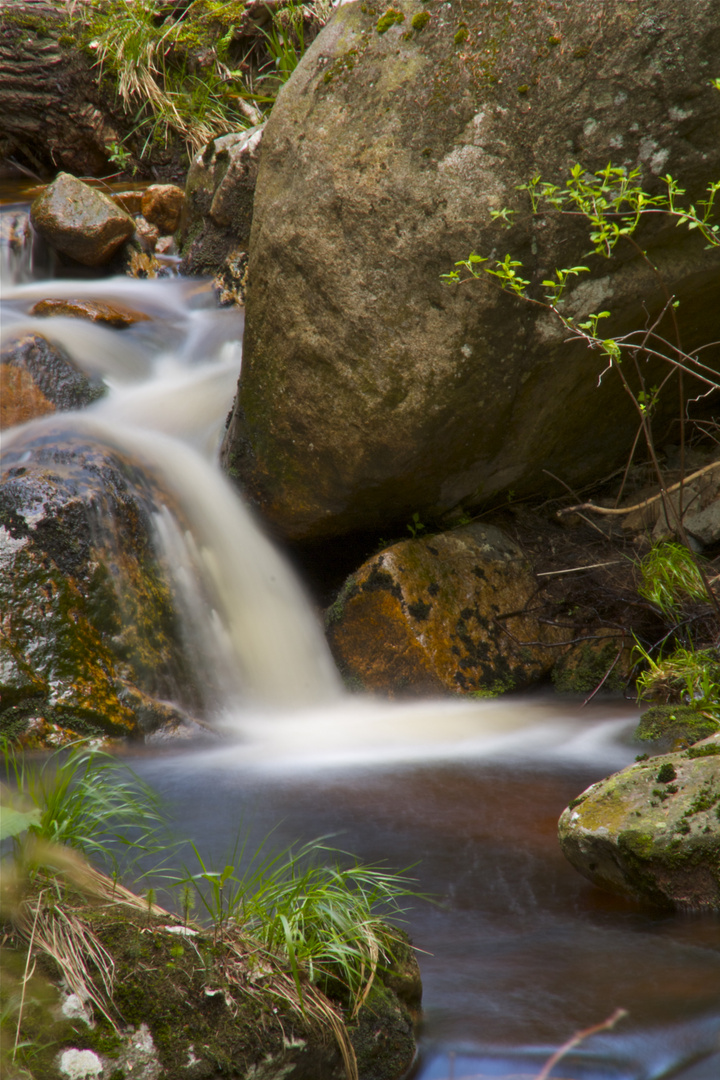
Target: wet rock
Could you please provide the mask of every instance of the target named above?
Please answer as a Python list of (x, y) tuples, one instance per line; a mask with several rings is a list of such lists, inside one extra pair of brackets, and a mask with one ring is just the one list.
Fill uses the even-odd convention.
[(169, 256), (177, 256), (177, 246), (174, 237), (170, 236), (161, 236), (155, 244), (155, 251), (156, 255)]
[(157, 228), (160, 234), (167, 235), (174, 234), (179, 225), (181, 213), (185, 197), (185, 193), (182, 188), (171, 184), (156, 184), (148, 187), (142, 194), (141, 207), (142, 215), (149, 223)]
[(64, 316), (85, 319), (89, 321), (102, 323), (118, 329), (122, 329), (141, 321), (149, 321), (149, 316), (144, 313), (122, 308), (99, 301), (76, 299), (47, 299), (37, 302), (30, 310), (30, 315), (41, 317)]
[(84, 265), (94, 267), (106, 264), (136, 229), (131, 217), (114, 204), (110, 198), (67, 173), (61, 173), (32, 204), (30, 214), (34, 226), (53, 249)]
[(653, 905), (683, 909), (720, 909), (720, 736), (716, 735), (685, 750), (641, 761), (590, 787), (569, 805), (559, 820), (559, 841), (568, 860), (587, 878), (600, 887)]
[(14, 738), (36, 730), (38, 722), (71, 730), (78, 735), (140, 736), (166, 722), (177, 723), (178, 708), (192, 713), (198, 701), (178, 627), (171, 590), (154, 555), (152, 524), (153, 501), (161, 497), (151, 475), (124, 455), (41, 424), (18, 433), (5, 450), (0, 499), (0, 675), (0, 729)]
[(142, 212), (142, 208), (143, 190), (129, 190), (121, 192), (113, 192), (110, 197), (115, 204), (127, 213), (133, 216)]
[(153, 278), (164, 275), (166, 271), (162, 263), (158, 260), (153, 252), (142, 251), (132, 245), (127, 245), (124, 253), (125, 263), (125, 273), (129, 276), (142, 279)]
[(531, 685), (549, 671), (557, 657), (556, 645), (562, 638), (556, 628), (540, 625), (531, 608), (538, 586), (518, 547), (494, 526), (469, 525), (434, 537), (399, 542), (366, 562), (346, 583), (326, 616), (327, 638), (339, 668), (351, 687), (383, 691), (391, 696), (449, 691), (487, 696)]
[(135, 238), (139, 243), (142, 250), (146, 252), (153, 252), (156, 244), (160, 236), (160, 232), (157, 226), (149, 223), (144, 217), (141, 216), (135, 219), (136, 229)]
[(27, 211), (20, 210), (11, 212), (0, 213), (0, 247), (6, 246), (16, 255), (20, 254), (31, 241), (30, 217)]
[(253, 215), (254, 195), (263, 127), (255, 127), (246, 131), (223, 136), (208, 144), (194, 159), (189, 172), (178, 240), (183, 260), (181, 267), (183, 273), (215, 275), (224, 271), (228, 261), (240, 252), (247, 252)]
[(221, 271), (214, 276), (213, 284), (220, 306), (243, 306), (245, 302), (247, 282), (247, 274), (248, 258), (245, 251), (233, 251), (227, 258)]
[(642, 714), (640, 721), (633, 734), (636, 739), (656, 744), (656, 753), (685, 748), (716, 733), (720, 728), (718, 722), (694, 708), (683, 705), (654, 705)]
[[(667, 171), (698, 197), (720, 173), (720, 126), (717, 91), (700, 73), (711, 68), (717, 54), (718, 1), (700, 0), (690, 18), (679, 0), (610, 0), (601, 8), (592, 0), (559, 5), (429, 3), (425, 28), (411, 27), (417, 5), (400, 0), (398, 22), (379, 32), (377, 8), (357, 3), (341, 5), (280, 94), (265, 129), (255, 196), (242, 379), (223, 451), (224, 464), (279, 533), (294, 540), (318, 538), (451, 511), (485, 505), (499, 493), (557, 493), (550, 473), (577, 487), (623, 466), (637, 429), (636, 414), (618, 378), (597, 379), (604, 362), (555, 326), (546, 311), (523, 304), (485, 281), (447, 289), (440, 277), (471, 252), (521, 257), (532, 280), (541, 280), (557, 264), (585, 263), (589, 244), (585, 230), (549, 215), (535, 220), (516, 188), (536, 175), (562, 185), (574, 161), (592, 170), (614, 163), (638, 168), (654, 192)], [(720, 251), (708, 252), (691, 232), (647, 226), (643, 242), (679, 304), (684, 346), (690, 350), (717, 339), (714, 299), (720, 277)], [(575, 319), (607, 307), (610, 334), (640, 329), (665, 303), (652, 271), (628, 250), (617, 260), (596, 259), (563, 301)], [(658, 431), (678, 413), (670, 391), (656, 416)], [(490, 217), (505, 206), (517, 211), (510, 233)], [(650, 385), (666, 373), (648, 365)]]
[(96, 400), (107, 391), (102, 380), (90, 378), (81, 371), (60, 347), (52, 344), (39, 334), (29, 334), (4, 345), (0, 353), (0, 428), (6, 428), (52, 412), (82, 408)]

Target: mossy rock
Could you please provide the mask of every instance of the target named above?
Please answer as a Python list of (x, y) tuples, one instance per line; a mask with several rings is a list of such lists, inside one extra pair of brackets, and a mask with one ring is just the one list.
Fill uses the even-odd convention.
[(0, 728), (7, 734), (37, 741), (39, 731), (73, 732), (78, 736), (139, 737), (168, 720), (168, 698), (192, 713), (200, 706), (192, 665), (181, 636), (171, 587), (155, 554), (151, 516), (156, 502), (164, 498), (153, 477), (127, 456), (58, 431), (54, 433), (29, 427), (15, 437), (6, 451), (0, 493), (0, 606), (4, 612), (0, 638)]
[(558, 832), (563, 852), (576, 869), (596, 885), (652, 906), (685, 910), (720, 910), (720, 735), (716, 735), (688, 749), (639, 762), (595, 784), (573, 800), (560, 817)]
[(603, 693), (621, 693), (626, 686), (633, 667), (632, 648), (624, 639), (609, 631), (602, 629), (593, 634), (588, 634), (587, 640), (576, 643), (555, 662), (552, 672), (552, 680), (557, 690), (562, 694), (587, 695), (600, 686)]
[(682, 749), (707, 738), (720, 730), (720, 724), (715, 720), (690, 706), (680, 705), (654, 705), (643, 713), (633, 734), (636, 739), (656, 743), (658, 750)]
[[(345, 1072), (337, 1038), (314, 1005), (331, 1008), (330, 1002), (305, 983), (305, 1011), (300, 1007), (293, 978), (281, 962), (233, 929), (218, 937), (197, 927), (184, 927), (178, 919), (138, 903), (94, 902), (72, 895), (70, 914), (93, 934), (114, 964), (113, 998), (105, 997), (107, 1016), (62, 988), (63, 972), (45, 954), (40, 954), (21, 1028), (23, 1040), (33, 1040), (32, 1073), (36, 1080), (62, 1080), (61, 1064), (74, 1056), (114, 1080), (131, 1080), (139, 1075), (149, 1080), (174, 1080), (183, 1075), (195, 1080), (248, 1080), (344, 1080)], [(416, 1055), (412, 1018), (380, 972), (356, 1020), (349, 1021), (345, 1030), (356, 1055), (359, 1080), (400, 1080)], [(23, 944), (9, 923), (2, 962), (5, 1005), (22, 978), (25, 960)], [(342, 1009), (335, 1003), (336, 1024), (342, 1026)]]

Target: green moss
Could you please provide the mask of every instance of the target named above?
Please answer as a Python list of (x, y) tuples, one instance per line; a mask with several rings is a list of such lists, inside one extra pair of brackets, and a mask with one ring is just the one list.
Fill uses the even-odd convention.
[(720, 744), (714, 743), (701, 746), (691, 746), (684, 754), (685, 758), (693, 759), (706, 757), (720, 755)]
[[(565, 694), (588, 694), (598, 686), (612, 666), (617, 656), (618, 647), (615, 638), (604, 641), (590, 641), (575, 646), (554, 665), (551, 675), (552, 680), (558, 692)], [(618, 692), (623, 689), (625, 680), (617, 665), (603, 683), (603, 691)]]
[(651, 834), (633, 830), (627, 830), (619, 835), (618, 840), (618, 845), (621, 850), (624, 850), (644, 860), (648, 859), (652, 855), (655, 844), (655, 837)]
[(335, 78), (339, 76), (346, 76), (352, 71), (356, 64), (360, 55), (358, 47), (354, 47), (335, 59), (323, 76), (323, 82), (327, 84)]
[(430, 14), (426, 11), (421, 11), (414, 15), (411, 20), (411, 25), (413, 29), (419, 32), (425, 27), (430, 20)]
[(700, 792), (691, 803), (687, 811), (683, 816), (687, 818), (710, 810), (720, 802), (720, 791), (714, 791), (711, 781)]
[(382, 35), (394, 25), (399, 25), (405, 21), (405, 16), (403, 12), (393, 8), (389, 8), (378, 20), (375, 28), (377, 33)]
[(469, 36), (469, 31), (466, 23), (460, 23), (454, 35), (453, 42), (457, 45), (461, 44), (467, 40)]
[(689, 706), (681, 705), (655, 705), (644, 712), (634, 733), (634, 737), (640, 740), (664, 743), (670, 748), (676, 746), (686, 746), (704, 739), (718, 731), (718, 726), (716, 722), (702, 713)]

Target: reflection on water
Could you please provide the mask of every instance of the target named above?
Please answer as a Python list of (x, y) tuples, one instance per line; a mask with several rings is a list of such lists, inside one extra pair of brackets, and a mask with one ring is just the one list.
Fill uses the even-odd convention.
[[(419, 889), (438, 897), (438, 904), (416, 902), (408, 913), (408, 927), (419, 949), (424, 988), (424, 1022), (417, 1080), (535, 1077), (551, 1052), (575, 1032), (603, 1020), (621, 1005), (631, 1014), (614, 1031), (596, 1035), (554, 1069), (553, 1076), (589, 1080), (719, 1080), (720, 1071), (720, 921), (714, 916), (651, 914), (596, 890), (566, 863), (556, 841), (556, 820), (567, 802), (597, 778), (632, 761), (636, 751), (626, 737), (633, 724), (628, 709), (598, 707), (581, 718), (554, 702), (476, 703), (474, 723), (468, 706), (431, 703), (399, 709), (380, 707), (376, 730), (385, 736), (362, 735), (349, 710), (349, 737), (336, 736), (330, 754), (314, 739), (320, 729), (330, 734), (329, 716), (305, 727), (306, 743), (300, 759), (298, 734), (282, 754), (283, 734), (290, 739), (291, 721), (276, 720), (275, 735), (259, 747), (248, 741), (186, 754), (140, 759), (135, 765), (171, 802), (181, 836), (195, 839), (220, 862), (240, 831), (247, 829), (258, 840), (274, 827), (277, 846), (333, 832), (335, 844), (369, 861), (382, 860), (394, 867), (414, 866)], [(412, 737), (412, 712), (417, 710), (419, 738)], [(337, 728), (344, 722), (339, 711), (332, 714)]]

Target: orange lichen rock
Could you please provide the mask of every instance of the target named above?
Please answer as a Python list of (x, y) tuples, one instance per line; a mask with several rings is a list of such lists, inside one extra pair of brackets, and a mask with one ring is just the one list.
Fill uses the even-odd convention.
[(120, 329), (130, 326), (141, 321), (149, 321), (149, 316), (144, 313), (105, 303), (101, 301), (96, 301), (80, 299), (45, 299), (36, 303), (30, 310), (31, 315), (40, 317), (61, 316), (85, 319), (89, 321), (102, 323)]
[(530, 685), (546, 674), (556, 660), (560, 635), (556, 628), (540, 625), (531, 608), (537, 588), (532, 572), (518, 548), (496, 527), (473, 525), (428, 538), (399, 542), (366, 562), (347, 582), (327, 616), (328, 638), (335, 658), (349, 683), (395, 695), (447, 691), (488, 696)]

